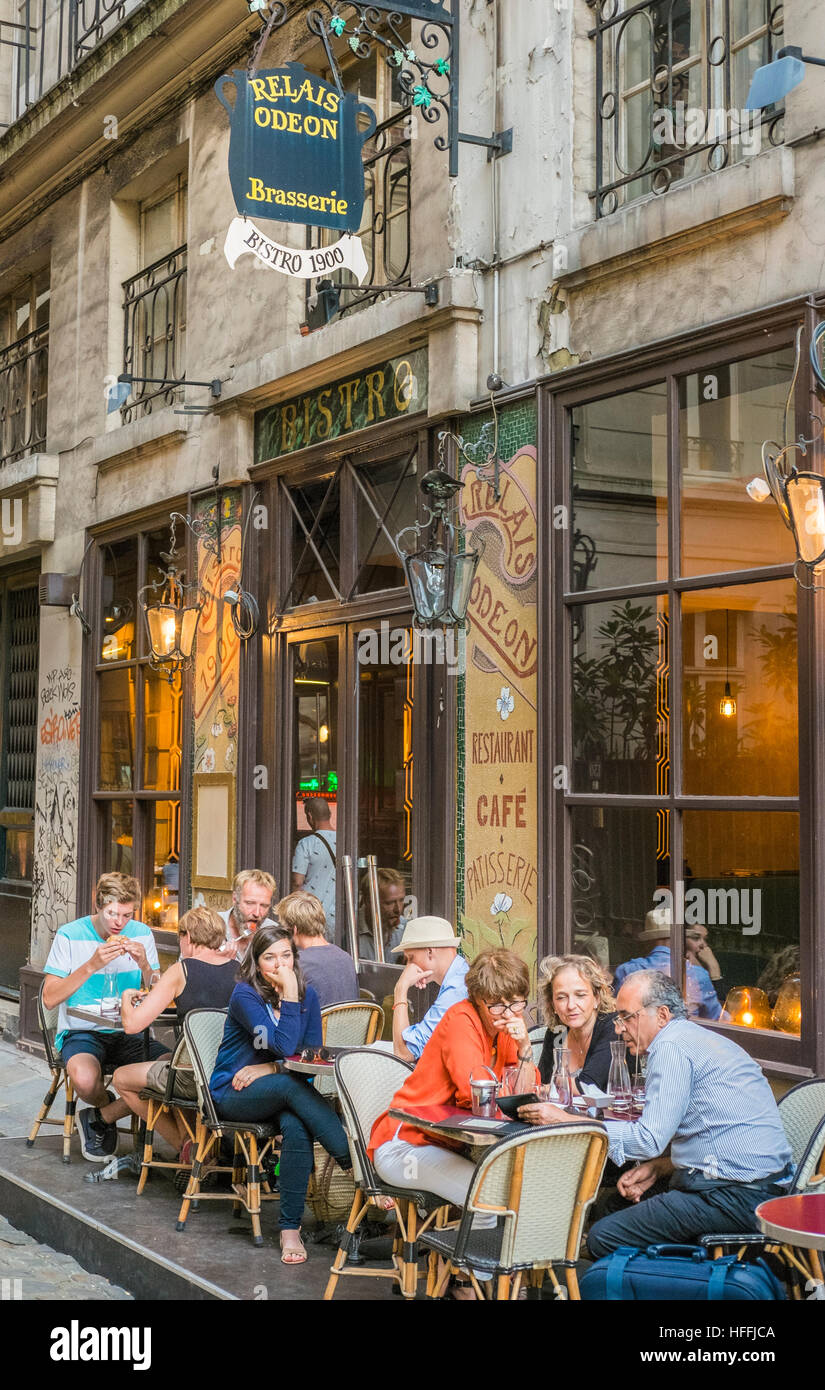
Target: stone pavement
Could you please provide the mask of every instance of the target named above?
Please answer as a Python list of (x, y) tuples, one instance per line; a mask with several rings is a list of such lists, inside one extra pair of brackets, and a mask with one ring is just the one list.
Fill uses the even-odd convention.
[(123, 1289), (85, 1270), (69, 1255), (59, 1253), (12, 1226), (4, 1216), (0, 1216), (0, 1301), (13, 1300), (62, 1300), (88, 1301), (95, 1300), (131, 1300), (132, 1296)]
[[(99, 1276), (87, 1272), (71, 1256), (59, 1253), (11, 1225), (7, 1217), (14, 1217), (14, 1212), (0, 1213), (0, 1302), (8, 1300), (129, 1300), (131, 1295)], [(0, 1042), (0, 1136), (12, 1138), (27, 1135), (48, 1086), (49, 1071), (44, 1061), (19, 1051), (12, 1045)], [(61, 1097), (56, 1104), (56, 1113), (62, 1113)]]

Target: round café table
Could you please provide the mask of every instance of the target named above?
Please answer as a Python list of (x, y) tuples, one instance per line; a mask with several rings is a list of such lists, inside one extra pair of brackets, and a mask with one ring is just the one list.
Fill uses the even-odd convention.
[(758, 1206), (755, 1213), (763, 1233), (772, 1241), (780, 1245), (787, 1258), (804, 1276), (820, 1285), (823, 1281), (822, 1267), (818, 1252), (825, 1249), (825, 1191), (819, 1192), (808, 1192), (769, 1199)]

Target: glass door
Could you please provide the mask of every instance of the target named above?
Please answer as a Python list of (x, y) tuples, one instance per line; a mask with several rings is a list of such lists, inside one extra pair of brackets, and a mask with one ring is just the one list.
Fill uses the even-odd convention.
[[(299, 632), (289, 638), (288, 691), (291, 757), (289, 788), (290, 885), (317, 895), (324, 906), (329, 938), (350, 950), (342, 864), (345, 855), (353, 860), (359, 958), (398, 962), (391, 953), (413, 908), (413, 727), (414, 671), (408, 630), (400, 620), (394, 628), (385, 622), (377, 629), (350, 624), (313, 632)], [(381, 922), (381, 939), (375, 940), (375, 907)]]
[[(413, 796), (414, 774), (413, 743), (414, 667), (411, 658), (411, 633), (400, 622), (394, 627), (384, 623), (377, 643), (374, 628), (351, 631), (350, 650), (357, 673), (351, 684), (355, 697), (356, 787), (357, 797), (355, 842), (358, 862), (359, 958), (397, 964), (400, 958), (392, 952), (402, 936), (404, 920), (414, 914), (412, 893), (413, 873)], [(377, 941), (374, 923), (379, 917), (382, 937)]]

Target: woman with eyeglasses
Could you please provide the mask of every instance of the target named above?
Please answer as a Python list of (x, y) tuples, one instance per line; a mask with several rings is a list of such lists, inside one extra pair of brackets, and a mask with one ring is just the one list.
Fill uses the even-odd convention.
[[(471, 1109), (470, 1078), (481, 1079), (488, 1067), (500, 1081), (506, 1067), (518, 1067), (514, 1088), (519, 1092), (532, 1092), (538, 1081), (525, 1016), (530, 981), (527, 965), (514, 952), (495, 948), (480, 953), (472, 963), (466, 977), (468, 998), (451, 1006), (438, 1023), (409, 1078), (391, 1100), (394, 1108), (450, 1104)], [(428, 1190), (459, 1206), (464, 1203), (475, 1165), (433, 1136), (391, 1118), (387, 1110), (374, 1124), (368, 1150), (379, 1176), (394, 1187)], [(472, 1290), (456, 1289), (453, 1296), (472, 1296)], [(495, 1224), (484, 1218), (474, 1218), (475, 1225)]]
[(322, 1040), (320, 1005), (315, 991), (304, 983), (290, 931), (275, 926), (257, 928), (238, 970), (238, 982), (230, 999), (226, 1027), (209, 1086), (220, 1117), (235, 1122), (277, 1122), (283, 1137), (280, 1166), (280, 1240), (284, 1264), (301, 1264), (308, 1258), (299, 1231), (313, 1161), (313, 1143), (318, 1141), (343, 1169), (352, 1167), (344, 1129), (328, 1102), (318, 1094), (305, 1076), (278, 1071), (278, 1062), (307, 1048), (320, 1048)]

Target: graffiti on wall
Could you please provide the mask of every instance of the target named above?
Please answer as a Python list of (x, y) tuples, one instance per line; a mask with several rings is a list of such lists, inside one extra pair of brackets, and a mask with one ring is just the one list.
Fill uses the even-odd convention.
[(40, 685), (38, 715), (37, 781), (34, 836), (33, 905), (34, 935), (42, 944), (52, 937), (60, 926), (73, 918), (75, 911), (76, 846), (77, 832), (77, 791), (79, 771), (80, 706), (79, 702), (80, 672), (70, 665), (50, 670)]

